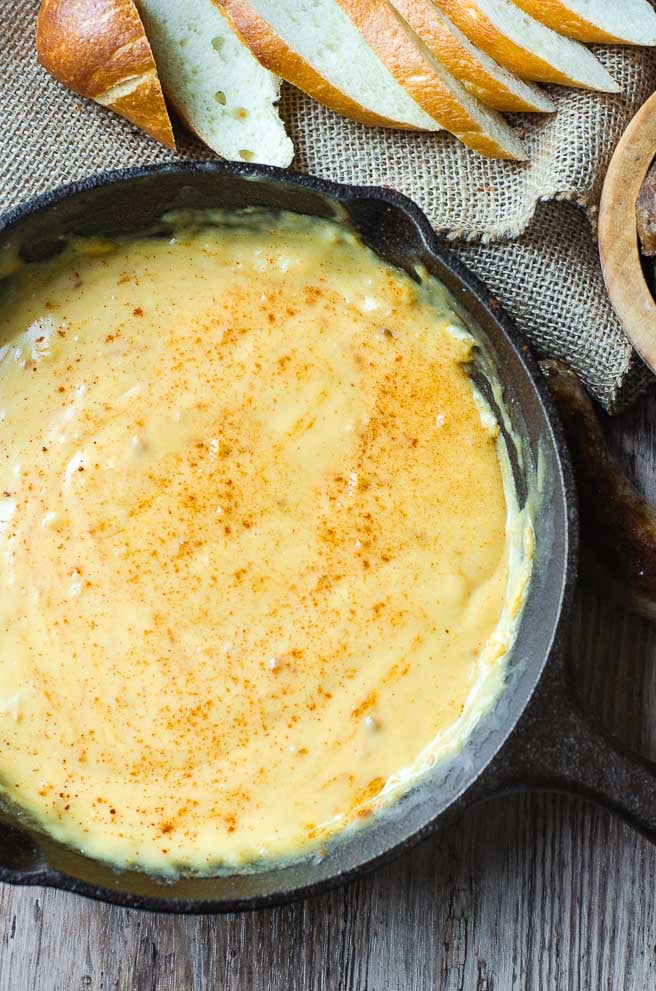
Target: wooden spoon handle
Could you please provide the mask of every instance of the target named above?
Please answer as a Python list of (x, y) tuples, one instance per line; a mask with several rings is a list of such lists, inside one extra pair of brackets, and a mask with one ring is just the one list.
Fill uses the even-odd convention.
[(603, 588), (643, 615), (656, 619), (656, 511), (630, 481), (609, 448), (593, 403), (573, 371), (560, 361), (544, 360), (541, 365), (562, 420), (574, 467), (580, 506), (580, 519), (584, 570), (603, 583)]

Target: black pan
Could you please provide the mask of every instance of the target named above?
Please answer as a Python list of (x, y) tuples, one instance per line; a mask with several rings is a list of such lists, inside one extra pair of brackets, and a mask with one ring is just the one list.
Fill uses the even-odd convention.
[(523, 495), (535, 482), (535, 468), (539, 461), (543, 493), (537, 517), (534, 574), (507, 671), (505, 690), (493, 711), (479, 723), (460, 754), (447, 764), (439, 765), (401, 800), (357, 832), (340, 837), (330, 846), (328, 856), (274, 869), (207, 878), (188, 878), (169, 883), (135, 871), (118, 871), (68, 849), (19, 822), (11, 813), (0, 813), (0, 881), (58, 887), (122, 905), (173, 912), (224, 912), (275, 905), (341, 884), (399, 854), (473, 802), (526, 786), (582, 793), (613, 808), (649, 836), (656, 839), (656, 805), (653, 781), (648, 766), (619, 751), (584, 719), (574, 704), (562, 662), (560, 626), (569, 605), (575, 577), (577, 513), (571, 470), (560, 427), (540, 373), (527, 348), (497, 304), (478, 281), (442, 247), (420, 209), (400, 194), (386, 189), (342, 186), (277, 169), (244, 165), (186, 163), (129, 170), (97, 176), (40, 197), (0, 218), (0, 246), (12, 240), (27, 261), (49, 257), (68, 236), (155, 231), (169, 209), (264, 207), (332, 217), (339, 205), (363, 238), (383, 259), (412, 272), (419, 261), (449, 288), (473, 332), (491, 357), (504, 388), (506, 407), (526, 454), (523, 468), (515, 465), (517, 489)]

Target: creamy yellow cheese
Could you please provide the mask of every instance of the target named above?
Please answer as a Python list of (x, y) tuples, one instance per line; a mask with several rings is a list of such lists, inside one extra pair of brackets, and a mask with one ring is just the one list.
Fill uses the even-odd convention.
[(336, 224), (283, 215), (264, 221), (182, 230), (175, 238), (74, 245), (55, 261), (29, 266), (6, 282), (1, 299), (0, 428), (0, 780), (4, 794), (56, 837), (106, 861), (167, 873), (306, 854), (347, 824), (365, 819), (463, 736), (502, 687), (502, 664), (527, 577), (513, 579), (511, 496), (506, 496), (491, 414), (482, 415), (466, 372), (473, 348), (439, 287), (427, 290), (384, 263)]

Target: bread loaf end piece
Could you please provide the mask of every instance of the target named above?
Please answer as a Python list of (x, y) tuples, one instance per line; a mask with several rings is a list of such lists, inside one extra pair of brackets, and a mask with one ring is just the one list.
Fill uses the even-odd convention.
[(81, 96), (91, 99), (115, 111), (170, 149), (175, 149), (175, 139), (152, 51), (133, 0), (43, 0), (37, 19), (36, 44), (39, 61), (53, 77)]

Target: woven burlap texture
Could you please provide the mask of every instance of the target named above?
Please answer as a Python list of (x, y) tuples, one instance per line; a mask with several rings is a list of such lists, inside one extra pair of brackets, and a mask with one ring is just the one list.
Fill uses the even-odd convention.
[[(554, 116), (517, 116), (513, 121), (524, 136), (531, 161), (527, 165), (486, 160), (472, 154), (447, 134), (423, 135), (367, 128), (344, 120), (288, 86), (284, 90), (281, 109), (297, 149), (295, 168), (347, 183), (393, 186), (414, 199), (464, 262), (488, 284), (541, 355), (566, 357), (595, 396), (611, 410), (634, 398), (646, 381), (646, 373), (635, 357), (610, 306), (603, 284), (594, 237), (594, 218), (607, 163), (628, 121), (656, 87), (656, 56), (647, 50), (600, 47), (595, 51), (622, 87), (621, 95), (598, 95), (552, 87), (558, 110)], [(0, 209), (5, 209), (37, 193), (95, 172), (134, 164), (167, 161), (176, 157), (112, 114), (65, 91), (40, 68), (35, 57), (33, 32), (38, 0), (6, 0), (0, 23)], [(180, 158), (209, 158), (211, 153), (181, 133)]]

